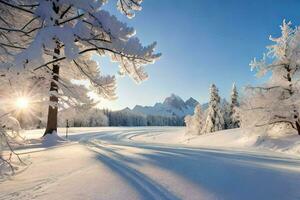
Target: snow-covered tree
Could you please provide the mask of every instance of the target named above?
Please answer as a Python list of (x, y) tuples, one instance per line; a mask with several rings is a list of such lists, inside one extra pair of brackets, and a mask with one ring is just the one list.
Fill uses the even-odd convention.
[(184, 117), (184, 121), (186, 128), (185, 133), (186, 131), (187, 136), (188, 135), (193, 133), (193, 123), (192, 116), (190, 115), (188, 115)]
[[(14, 173), (17, 164), (24, 164), (17, 154), (13, 149), (22, 139), (19, 134), (20, 126), (17, 120), (13, 117), (9, 113), (2, 110), (0, 110), (0, 179), (1, 179), (5, 176), (7, 176)], [(18, 161), (20, 162), (15, 162)]]
[(224, 123), (224, 129), (229, 129), (231, 125), (231, 118), (230, 113), (231, 109), (230, 108), (230, 104), (224, 99), (225, 100), (221, 101), (221, 111), (223, 115)]
[(267, 73), (270, 74), (270, 79), (263, 85), (255, 87), (248, 87), (248, 95), (246, 101), (246, 106), (244, 106), (242, 120), (243, 125), (248, 125), (259, 127), (270, 127), (274, 125), (285, 124), (289, 124), (292, 128), (296, 129), (300, 136), (300, 123), (299, 119), (300, 103), (299, 83), (300, 77), (300, 31), (299, 27), (295, 28), (291, 28), (291, 22), (287, 22), (284, 20), (281, 26), (281, 36), (277, 38), (270, 37), (270, 39), (274, 44), (267, 47), (268, 51), (264, 56), (262, 60), (258, 61), (255, 59), (250, 63), (251, 69), (257, 71), (258, 76), (262, 76)]
[(66, 109), (59, 112), (58, 117), (59, 115), (59, 123), (58, 123), (60, 127), (65, 127), (66, 125), (67, 120), (70, 127), (93, 127), (108, 126), (108, 119), (107, 117), (102, 110), (92, 107), (92, 105), (79, 105), (81, 106), (71, 107)]
[(239, 117), (237, 111), (238, 106), (239, 108), (238, 96), (238, 92), (235, 84), (233, 84), (231, 93), (230, 102), (229, 120), (228, 127), (226, 128), (238, 128), (240, 123), (239, 121)]
[(196, 108), (195, 106), (194, 114), (192, 118), (194, 126), (195, 133), (198, 135), (201, 134), (201, 130), (202, 130), (204, 122), (202, 108), (201, 110), (201, 105), (199, 104), (197, 104)]
[(186, 132), (187, 134), (191, 134), (200, 135), (203, 127), (204, 121), (203, 113), (200, 104), (197, 104), (194, 110), (194, 115), (190, 116), (191, 115), (187, 115), (184, 120), (185, 120), (186, 128)]
[(191, 134), (200, 135), (202, 132), (202, 127), (203, 129), (205, 119), (204, 118), (204, 114), (202, 111), (201, 105), (199, 104), (198, 104), (195, 106), (194, 113), (191, 117), (191, 115), (187, 115), (184, 119), (186, 127), (186, 134)]
[(209, 106), (207, 112), (207, 116), (205, 124), (202, 130), (203, 133), (208, 133), (213, 132), (224, 129), (224, 121), (222, 111), (220, 105), (220, 99), (217, 88), (213, 83), (210, 88), (210, 97)]
[[(57, 116), (59, 103), (64, 104), (66, 102), (79, 100), (83, 93), (78, 93), (77, 88), (72, 80), (89, 80), (88, 88), (108, 99), (115, 99), (115, 76), (104, 76), (101, 72), (98, 64), (91, 58), (95, 54), (110, 57), (111, 61), (119, 63), (121, 75), (129, 75), (137, 82), (144, 81), (147, 77), (143, 67), (148, 64), (152, 63), (159, 58), (160, 54), (153, 53), (156, 42), (146, 47), (142, 46), (139, 40), (135, 35), (135, 30), (119, 20), (101, 7), (108, 1), (104, 0), (87, 0), (83, 1), (63, 0), (0, 0), (0, 10), (1, 14), (0, 25), (0, 76), (2, 77), (14, 72), (35, 80), (43, 92), (47, 91), (49, 96), (48, 120), (45, 135), (57, 130)], [(141, 0), (117, 0), (117, 7), (123, 14), (130, 18), (134, 17), (134, 11), (141, 10)]]

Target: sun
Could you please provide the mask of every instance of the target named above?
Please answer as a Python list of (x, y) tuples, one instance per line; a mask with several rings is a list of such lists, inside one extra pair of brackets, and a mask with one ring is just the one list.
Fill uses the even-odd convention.
[(16, 107), (20, 109), (24, 109), (28, 108), (29, 102), (28, 98), (24, 97), (19, 97), (18, 99), (17, 97), (16, 106)]

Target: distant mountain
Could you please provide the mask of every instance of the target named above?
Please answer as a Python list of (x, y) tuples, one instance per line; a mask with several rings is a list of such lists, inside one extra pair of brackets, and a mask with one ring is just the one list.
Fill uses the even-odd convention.
[(193, 107), (195, 107), (199, 102), (193, 98), (191, 97), (187, 100), (186, 100), (185, 104), (188, 106)]
[[(192, 114), (194, 111), (195, 106), (199, 103), (198, 101), (192, 98), (190, 98), (186, 101), (185, 101), (180, 97), (174, 94), (170, 94), (172, 95), (168, 97), (162, 102), (164, 103), (157, 103), (153, 106), (144, 106), (136, 105), (131, 111), (135, 112), (136, 113), (147, 115), (164, 116), (169, 117), (171, 116), (184, 117), (185, 115)], [(127, 107), (126, 110), (128, 109)]]
[[(122, 110), (116, 111), (107, 112), (106, 114), (109, 118), (109, 125), (112, 126), (184, 126), (184, 117), (187, 115), (193, 115), (195, 106), (200, 103), (192, 97), (185, 101), (177, 95), (173, 94), (168, 97), (161, 103), (159, 102), (152, 106), (145, 106), (137, 105), (132, 109), (127, 107)], [(210, 103), (206, 103), (201, 105), (203, 112), (207, 109)], [(220, 104), (225, 104), (227, 100), (222, 99)]]

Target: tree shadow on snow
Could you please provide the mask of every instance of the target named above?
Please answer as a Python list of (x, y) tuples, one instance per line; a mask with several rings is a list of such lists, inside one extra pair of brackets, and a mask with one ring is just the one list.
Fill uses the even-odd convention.
[(91, 149), (93, 151), (97, 153), (97, 154), (96, 158), (99, 160), (123, 178), (139, 193), (141, 199), (150, 200), (158, 199), (171, 200), (180, 200), (176, 196), (167, 190), (162, 186), (155, 182), (145, 175), (141, 173), (137, 170), (123, 163), (123, 162), (106, 155), (103, 153), (99, 153), (98, 151)]
[[(191, 181), (199, 187), (211, 192), (220, 199), (237, 200), (243, 199), (244, 200), (265, 200), (270, 199), (274, 200), (291, 199), (300, 199), (300, 172), (293, 169), (300, 168), (300, 159), (287, 159), (280, 157), (273, 157), (242, 152), (234, 151), (224, 151), (209, 149), (193, 149), (158, 146), (152, 146), (144, 144), (119, 144), (119, 148), (126, 147), (140, 148), (144, 150), (150, 150), (150, 153), (137, 153), (139, 157), (131, 157), (116, 153), (115, 147), (116, 143), (110, 147), (110, 145), (100, 147), (104, 152), (108, 152), (109, 154), (98, 152), (98, 159), (104, 163), (128, 181), (140, 192), (145, 199), (157, 199), (152, 194), (159, 194), (160, 199), (179, 199), (143, 174), (121, 162), (124, 161), (134, 164), (139, 164), (143, 163), (152, 164), (156, 166), (170, 171)], [(287, 165), (294, 167), (292, 170), (283, 168)]]

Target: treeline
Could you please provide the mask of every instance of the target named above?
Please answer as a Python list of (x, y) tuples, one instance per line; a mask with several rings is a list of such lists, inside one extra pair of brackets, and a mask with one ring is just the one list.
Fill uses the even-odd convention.
[(108, 126), (182, 126), (184, 125), (184, 121), (182, 117), (174, 116), (163, 116), (147, 115), (139, 114), (132, 112), (124, 110), (120, 111), (112, 111), (105, 109), (103, 111), (104, 115), (106, 115), (108, 119)]
[(185, 117), (186, 131), (187, 134), (192, 134), (199, 135), (209, 133), (226, 129), (236, 128), (240, 127), (240, 117), (237, 111), (239, 107), (238, 96), (238, 92), (234, 83), (231, 92), (230, 104), (225, 99), (222, 103), (217, 88), (213, 83), (210, 88), (210, 99), (208, 107), (205, 111), (202, 111), (201, 105), (199, 103), (195, 108), (193, 115), (188, 115)]
[(165, 116), (145, 115), (136, 113), (129, 110), (113, 111), (106, 109), (100, 109), (87, 106), (83, 105), (64, 110), (59, 113), (59, 126), (66, 126), (66, 121), (68, 121), (69, 126), (76, 127), (85, 127), (108, 126), (184, 126), (184, 120), (182, 117), (174, 116)]

